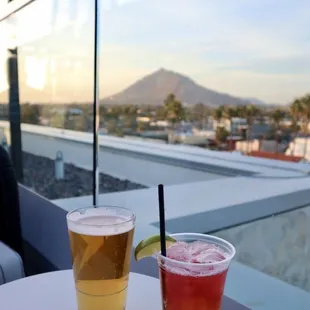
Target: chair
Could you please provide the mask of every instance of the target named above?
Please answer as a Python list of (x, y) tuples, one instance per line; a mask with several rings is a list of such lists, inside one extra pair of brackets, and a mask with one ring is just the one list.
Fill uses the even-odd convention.
[(25, 276), (24, 272), (23, 263), (19, 254), (14, 251), (2, 242), (0, 240), (0, 285), (19, 279), (24, 277)]
[(21, 230), (19, 208), (19, 204), (18, 185), (16, 180), (14, 168), (7, 152), (1, 145), (0, 147), (0, 284), (8, 282), (24, 276), (24, 269), (22, 261), (23, 255), (23, 247)]

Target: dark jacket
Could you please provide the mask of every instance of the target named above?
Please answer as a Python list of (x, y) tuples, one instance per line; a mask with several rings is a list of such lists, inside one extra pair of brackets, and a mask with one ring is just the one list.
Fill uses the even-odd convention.
[(5, 149), (0, 145), (0, 240), (2, 241), (22, 256), (23, 256), (20, 217), (18, 186), (15, 175), (15, 171), (9, 156)]

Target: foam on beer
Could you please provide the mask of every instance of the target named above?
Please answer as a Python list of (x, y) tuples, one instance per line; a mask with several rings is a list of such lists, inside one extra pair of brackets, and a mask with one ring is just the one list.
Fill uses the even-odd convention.
[(72, 215), (68, 222), (68, 227), (71, 231), (79, 234), (97, 236), (105, 236), (122, 234), (132, 230), (134, 226), (134, 222), (127, 217), (123, 216), (109, 215), (98, 215), (86, 216), (84, 217), (80, 215)]

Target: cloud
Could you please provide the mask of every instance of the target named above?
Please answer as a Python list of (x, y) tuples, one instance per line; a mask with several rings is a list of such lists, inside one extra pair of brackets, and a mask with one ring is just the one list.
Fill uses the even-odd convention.
[(310, 74), (310, 54), (302, 54), (300, 55), (294, 55), (282, 57), (274, 57), (253, 59), (250, 63), (246, 61), (242, 63), (228, 67), (223, 66), (221, 70), (236, 70), (236, 69), (258, 73), (267, 74), (285, 75), (289, 75)]
[[(119, 44), (125, 48), (138, 47), (160, 49), (167, 52), (179, 52), (180, 50), (190, 52), (193, 48), (202, 51), (206, 48), (213, 47), (214, 53), (239, 55), (240, 59), (262, 56), (281, 56), (293, 53), (305, 47), (298, 42), (292, 42), (284, 34), (288, 32), (299, 33), (301, 29), (297, 29), (283, 19), (287, 17), (285, 13), (288, 9), (283, 10), (282, 14), (272, 14), (283, 18), (276, 23), (272, 19), (278, 20), (268, 13), (266, 2), (262, 1), (265, 10), (260, 14), (251, 12), (257, 7), (241, 5), (234, 5), (227, 1), (205, 1), (200, 0), (184, 1), (164, 0), (146, 1), (137, 1), (123, 9), (106, 12), (102, 25), (103, 41), (108, 44)], [(256, 19), (245, 18), (249, 15)], [(281, 27), (272, 28), (280, 23)], [(260, 15), (260, 20), (256, 17)]]
[[(310, 0), (235, 0), (102, 0), (100, 15), (101, 54), (100, 69), (101, 96), (110, 95), (123, 89), (139, 78), (161, 67), (184, 73), (206, 87), (244, 97), (258, 97), (267, 101), (284, 102), (299, 94), (303, 94), (309, 89), (310, 57)], [(81, 75), (75, 77), (74, 82), (70, 78), (72, 71), (60, 68), (57, 74), (59, 95), (65, 94), (65, 89), (79, 89), (77, 97), (88, 98), (91, 93), (91, 82), (93, 58), (93, 3), (80, 0), (76, 23), (71, 28), (56, 32), (30, 45), (37, 50), (44, 47), (49, 58), (69, 58), (72, 62), (81, 61), (81, 68), (77, 71)], [(27, 55), (26, 51), (20, 49), (21, 54)], [(72, 95), (68, 90), (67, 97)], [(36, 56), (34, 51), (31, 55)]]
[[(265, 99), (285, 100), (284, 96), (292, 96), (299, 92), (304, 93), (308, 86), (306, 86), (310, 49), (308, 29), (310, 25), (310, 3), (303, 1), (274, 0), (271, 4), (269, 0), (241, 0), (237, 1), (225, 0), (212, 1), (200, 0), (145, 0), (129, 3), (118, 9), (105, 12), (102, 25), (103, 41), (102, 50), (104, 62), (107, 64), (105, 76), (118, 76), (118, 80), (130, 85), (129, 78), (141, 75), (159, 67), (165, 67), (188, 75), (202, 82), (205, 86), (233, 93), (240, 96), (261, 96)], [(285, 84), (286, 90), (281, 92), (280, 86)], [(118, 84), (121, 89), (121, 82), (113, 84)], [(229, 82), (233, 77), (235, 82)]]
[(255, 73), (240, 69), (227, 72), (217, 72), (211, 75), (202, 75), (197, 77), (202, 84), (219, 91), (223, 91), (237, 96), (248, 97), (254, 97), (262, 99), (267, 102), (272, 103), (286, 103), (291, 102), (293, 98), (300, 96), (309, 90), (310, 78), (310, 74), (301, 74), (297, 75), (291, 74), (285, 74), (281, 75), (275, 74), (271, 74)]

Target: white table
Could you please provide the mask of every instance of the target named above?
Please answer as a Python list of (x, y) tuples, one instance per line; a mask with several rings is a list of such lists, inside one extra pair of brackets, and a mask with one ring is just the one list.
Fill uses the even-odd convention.
[[(0, 286), (0, 308), (4, 310), (63, 310), (77, 310), (74, 283), (72, 270), (66, 270), (42, 274), (25, 278), (8, 283), (4, 285)], [(126, 310), (161, 310), (160, 286), (159, 280), (151, 277), (134, 273), (130, 273), (129, 288)]]

